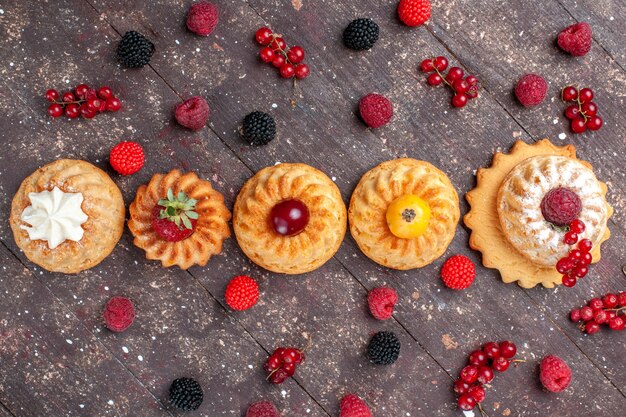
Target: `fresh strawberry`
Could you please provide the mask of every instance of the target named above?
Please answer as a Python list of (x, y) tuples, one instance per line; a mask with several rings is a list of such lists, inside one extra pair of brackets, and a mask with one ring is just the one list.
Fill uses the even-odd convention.
[(431, 14), (431, 5), (429, 0), (401, 0), (398, 5), (397, 11), (400, 19), (407, 26), (413, 27), (421, 25), (429, 19)]
[(171, 188), (167, 193), (167, 198), (159, 200), (157, 205), (153, 208), (152, 215), (152, 227), (159, 236), (166, 241), (175, 242), (182, 240), (190, 236), (195, 229), (197, 222), (198, 214), (194, 211), (197, 201), (188, 197), (182, 190), (175, 196)]

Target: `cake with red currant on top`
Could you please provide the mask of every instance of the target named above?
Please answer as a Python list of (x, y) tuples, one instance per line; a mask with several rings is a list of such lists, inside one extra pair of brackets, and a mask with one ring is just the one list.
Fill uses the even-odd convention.
[(194, 265), (204, 266), (213, 255), (221, 253), (223, 241), (230, 236), (228, 222), (232, 215), (225, 205), (223, 195), (214, 189), (208, 181), (200, 179), (196, 174), (191, 172), (183, 174), (178, 170), (172, 170), (168, 174), (155, 174), (148, 184), (140, 186), (129, 209), (130, 215), (128, 226), (134, 236), (134, 244), (145, 250), (147, 259), (160, 260), (165, 268), (176, 265), (185, 270)]
[(233, 226), (238, 243), (245, 254), (258, 265), (270, 271), (288, 274), (299, 274), (309, 272), (318, 268), (328, 261), (338, 250), (346, 231), (346, 209), (337, 186), (326, 174), (310, 166), (299, 163), (284, 163), (264, 168), (247, 181), (237, 197), (234, 208)]

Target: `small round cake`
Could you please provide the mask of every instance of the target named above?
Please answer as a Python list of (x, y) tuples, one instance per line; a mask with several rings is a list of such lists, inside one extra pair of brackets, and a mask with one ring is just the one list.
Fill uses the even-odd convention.
[(275, 272), (289, 274), (299, 274), (309, 272), (318, 268), (328, 261), (338, 250), (346, 232), (346, 209), (339, 190), (335, 183), (322, 172), (310, 166), (299, 163), (284, 163), (263, 169), (247, 181), (237, 197), (234, 208), (233, 225), (237, 240), (244, 253), (254, 262), (265, 269)]
[(365, 255), (379, 264), (393, 269), (404, 270), (422, 267), (429, 264), (442, 255), (454, 237), (456, 228), (460, 215), (458, 195), (446, 174), (428, 162), (407, 158), (403, 158), (382, 163), (365, 174), (360, 181), (352, 196), (349, 211), (350, 229), (353, 237)]
[(576, 159), (558, 155), (542, 155), (526, 159), (513, 168), (501, 184), (497, 198), (497, 211), (502, 229), (508, 241), (523, 255), (534, 263), (547, 266), (554, 266), (558, 260), (566, 256), (571, 247), (563, 242), (564, 235), (570, 222), (577, 219), (583, 221), (586, 227), (580, 238), (590, 239), (595, 247), (601, 242), (607, 226), (608, 214), (608, 207), (605, 197), (606, 192), (588, 164)]

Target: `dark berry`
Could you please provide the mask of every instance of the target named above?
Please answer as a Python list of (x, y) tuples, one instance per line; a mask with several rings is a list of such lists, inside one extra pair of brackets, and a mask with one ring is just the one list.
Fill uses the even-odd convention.
[(370, 341), (368, 347), (368, 357), (372, 363), (382, 365), (389, 365), (394, 363), (398, 358), (400, 353), (401, 343), (394, 333), (389, 331), (383, 331), (375, 334)]
[(276, 134), (276, 124), (273, 118), (268, 114), (260, 111), (256, 111), (247, 115), (244, 119), (242, 129), (242, 135), (247, 142), (254, 146), (266, 145), (274, 139)]
[(361, 18), (352, 21), (346, 28), (343, 33), (343, 41), (345, 46), (354, 50), (366, 50), (371, 49), (378, 39), (379, 37), (379, 27), (373, 20), (366, 18)]
[(120, 62), (123, 66), (130, 68), (141, 68), (149, 63), (155, 49), (154, 44), (141, 34), (135, 31), (129, 31), (125, 33), (120, 42), (117, 49), (117, 55)]
[(195, 379), (183, 377), (174, 380), (169, 389), (169, 400), (172, 405), (184, 411), (198, 410), (203, 401), (203, 390), (199, 383)]

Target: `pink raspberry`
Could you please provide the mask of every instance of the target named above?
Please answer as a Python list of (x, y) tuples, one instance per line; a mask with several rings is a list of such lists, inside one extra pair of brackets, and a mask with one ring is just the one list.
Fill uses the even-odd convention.
[(556, 356), (551, 355), (544, 358), (540, 364), (540, 380), (543, 386), (548, 390), (552, 392), (560, 392), (566, 389), (570, 384), (572, 377), (572, 373), (568, 365), (560, 358)]
[(372, 417), (371, 412), (365, 402), (355, 394), (349, 394), (344, 397), (341, 401), (340, 406), (340, 417)]
[(390, 319), (394, 311), (394, 307), (398, 300), (397, 292), (393, 288), (387, 287), (379, 287), (372, 290), (368, 293), (368, 303), (371, 314), (378, 320), (385, 320)]
[(367, 125), (372, 128), (378, 128), (387, 124), (393, 115), (393, 111), (392, 104), (389, 99), (381, 95), (372, 93), (365, 96), (359, 101), (359, 110), (361, 117), (366, 124)]
[(590, 51), (592, 44), (592, 30), (590, 25), (585, 22), (580, 22), (568, 27), (559, 33), (557, 40), (557, 42), (560, 48), (574, 56), (584, 56)]
[(179, 124), (192, 130), (198, 130), (205, 126), (210, 114), (210, 110), (208, 105), (204, 98), (197, 96), (188, 99), (182, 103), (178, 104), (175, 108), (175, 118)]
[(577, 219), (582, 209), (582, 203), (579, 196), (571, 190), (563, 187), (559, 187), (549, 191), (543, 198), (541, 204), (541, 210), (545, 220), (557, 226), (563, 227), (570, 224), (573, 220)]
[(218, 22), (218, 10), (215, 5), (208, 1), (201, 1), (193, 4), (189, 9), (186, 23), (189, 30), (201, 36), (207, 36), (212, 33)]
[(517, 82), (515, 89), (515, 94), (517, 98), (524, 107), (532, 107), (541, 103), (547, 94), (548, 86), (544, 78), (536, 74), (526, 74)]
[(135, 313), (134, 306), (131, 300), (122, 296), (115, 296), (107, 301), (102, 316), (108, 329), (114, 332), (122, 332), (132, 325), (135, 317)]
[(279, 411), (277, 409), (271, 402), (267, 401), (260, 401), (251, 405), (248, 409), (246, 413), (246, 417), (280, 417)]

